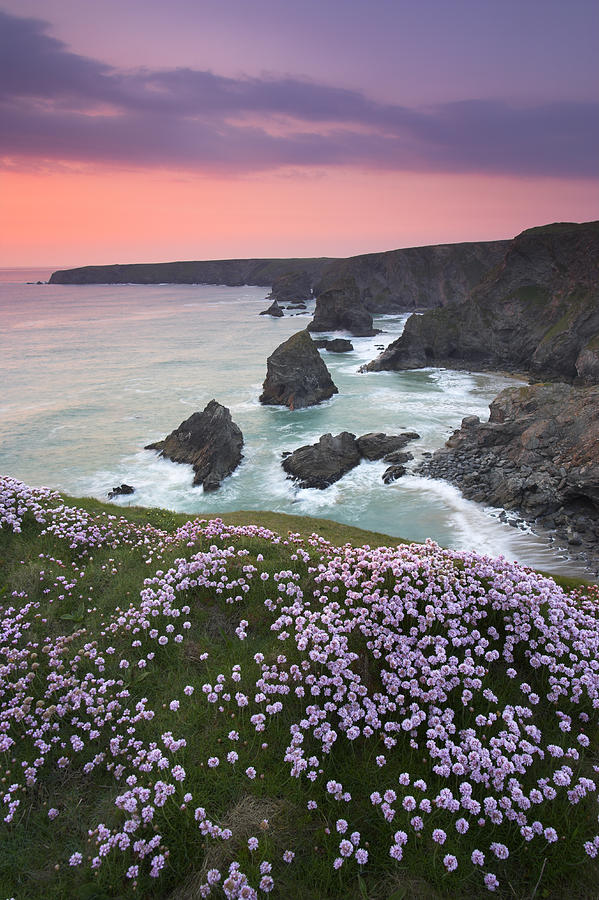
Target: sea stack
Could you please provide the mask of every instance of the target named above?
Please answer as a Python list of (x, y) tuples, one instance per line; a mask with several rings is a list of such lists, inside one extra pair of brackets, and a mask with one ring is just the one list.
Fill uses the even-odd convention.
[(314, 318), (307, 328), (312, 332), (324, 332), (340, 330), (347, 331), (354, 336), (371, 336), (379, 333), (373, 326), (372, 316), (364, 306), (360, 298), (360, 293), (354, 277), (342, 278), (328, 289), (317, 296)]
[(267, 361), (267, 374), (263, 386), (263, 392), (260, 397), (260, 403), (267, 405), (284, 405), (294, 410), (317, 404), (339, 392), (332, 380), (328, 370), (307, 330), (301, 330), (277, 347)]
[(194, 485), (202, 484), (205, 491), (216, 490), (224, 479), (236, 469), (242, 458), (243, 435), (238, 426), (232, 421), (229, 409), (212, 399), (202, 412), (196, 412), (181, 424), (163, 440), (146, 446), (145, 449), (159, 450), (161, 456), (175, 462), (191, 464), (194, 470)]

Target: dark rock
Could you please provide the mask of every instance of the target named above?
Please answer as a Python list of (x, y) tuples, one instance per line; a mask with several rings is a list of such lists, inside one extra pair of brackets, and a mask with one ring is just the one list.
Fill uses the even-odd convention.
[(566, 223), (525, 231), (511, 242), (502, 263), (490, 271), (464, 302), (447, 308), (431, 310), (407, 320), (403, 334), (365, 368), (372, 371), (384, 369), (399, 370), (432, 366), (505, 370), (530, 373), (540, 380), (580, 380), (589, 383), (599, 383), (599, 222), (579, 224)]
[(401, 465), (393, 465), (386, 469), (382, 476), (382, 478), (385, 484), (389, 484), (401, 477), (405, 474), (406, 470), (405, 466)]
[(267, 374), (263, 386), (263, 392), (260, 397), (260, 402), (266, 405), (284, 405), (293, 410), (316, 404), (331, 397), (338, 392), (324, 363), (308, 332), (304, 330), (293, 335), (276, 349), (267, 361)]
[(115, 497), (123, 495), (129, 495), (135, 493), (135, 488), (124, 483), (119, 486), (113, 488), (107, 495), (109, 499), (113, 499)]
[(360, 463), (360, 458), (355, 435), (343, 431), (340, 435), (333, 436), (329, 433), (321, 436), (317, 444), (303, 446), (296, 450), (282, 462), (283, 469), (304, 488), (313, 488), (324, 489), (341, 478), (345, 474)]
[(322, 349), (326, 348), (330, 340), (326, 339), (313, 339), (313, 342), (316, 348)]
[(243, 435), (237, 425), (232, 421), (229, 409), (212, 399), (202, 412), (196, 412), (163, 440), (149, 445), (145, 449), (160, 450), (160, 455), (173, 461), (192, 465), (195, 473), (193, 485), (201, 484), (206, 492), (217, 489), (224, 478), (231, 474), (238, 466), (242, 458)]
[(283, 317), (284, 313), (276, 300), (274, 300), (270, 307), (260, 312), (259, 315), (269, 315), (275, 317)]
[(551, 383), (506, 389), (491, 403), (489, 422), (463, 426), (453, 434), (443, 450), (437, 451), (430, 460), (421, 464), (418, 470), (420, 474), (444, 478), (459, 486), (466, 497), (499, 507), (517, 510), (529, 521), (541, 527), (556, 528), (559, 537), (577, 548), (585, 541), (586, 558), (599, 560), (599, 545), (596, 530), (599, 523), (599, 386), (577, 387), (561, 383)]
[(304, 310), (307, 308), (305, 303), (292, 303), (288, 305), (287, 309), (292, 310), (298, 310), (296, 309)]
[(332, 331), (341, 330), (350, 332), (353, 336), (371, 336), (379, 332), (373, 326), (372, 316), (362, 304), (356, 283), (353, 278), (347, 278), (337, 282), (331, 287), (317, 296), (314, 318), (308, 327), (308, 331), (315, 332)]
[(352, 342), (346, 339), (337, 338), (337, 339), (328, 340), (326, 343), (326, 348), (328, 352), (344, 353), (346, 352), (353, 351), (354, 348)]
[(415, 458), (411, 452), (396, 451), (388, 454), (383, 457), (383, 461), (395, 464), (403, 464)]
[(281, 275), (273, 281), (270, 297), (279, 302), (287, 304), (304, 305), (306, 301), (311, 299), (312, 295), (312, 280), (307, 271), (290, 271)]
[(408, 432), (400, 435), (387, 435), (383, 433), (368, 433), (357, 438), (357, 444), (360, 454), (365, 458), (371, 460), (377, 460), (387, 456), (389, 454), (401, 449), (412, 440), (416, 439), (420, 436), (414, 432)]

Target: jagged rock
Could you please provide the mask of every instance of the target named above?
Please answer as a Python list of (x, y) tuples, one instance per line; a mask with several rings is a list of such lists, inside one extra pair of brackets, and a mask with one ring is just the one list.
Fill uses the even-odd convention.
[(563, 223), (525, 231), (511, 242), (502, 263), (491, 270), (463, 303), (409, 317), (401, 336), (364, 369), (372, 371), (384, 369), (398, 370), (435, 366), (458, 368), (499, 369), (531, 373), (538, 379), (582, 380), (597, 383), (599, 379), (599, 222), (581, 224)]
[(346, 339), (339, 338), (335, 339), (329, 340), (326, 343), (326, 349), (328, 352), (343, 353), (353, 351), (354, 348), (352, 342)]
[(259, 315), (269, 315), (275, 317), (283, 317), (284, 313), (276, 300), (274, 300), (270, 307), (260, 312)]
[(293, 335), (276, 349), (267, 361), (267, 374), (263, 386), (263, 392), (260, 397), (260, 402), (266, 405), (284, 405), (293, 410), (317, 404), (339, 392), (332, 380), (327, 368), (307, 331), (303, 330)]
[(357, 444), (360, 454), (365, 458), (371, 460), (387, 459), (388, 455), (405, 447), (407, 443), (420, 437), (416, 432), (407, 432), (399, 435), (387, 435), (383, 433), (368, 433), (357, 438)]
[(112, 499), (115, 497), (123, 495), (129, 495), (135, 493), (135, 488), (124, 483), (119, 486), (113, 488), (108, 494), (108, 499)]
[(158, 450), (160, 455), (173, 461), (193, 465), (194, 473), (193, 485), (202, 484), (205, 491), (212, 491), (219, 487), (223, 479), (232, 473), (242, 460), (243, 435), (238, 426), (232, 421), (229, 409), (212, 399), (202, 412), (195, 412), (163, 440), (146, 446), (146, 449)]
[(383, 480), (385, 484), (389, 484), (401, 477), (405, 474), (406, 470), (405, 466), (401, 465), (392, 465), (386, 469), (382, 476), (382, 480)]
[(312, 281), (310, 275), (305, 271), (290, 271), (273, 280), (270, 296), (280, 303), (293, 304), (303, 304), (312, 297)]
[(324, 489), (341, 478), (345, 474), (360, 463), (360, 457), (355, 436), (347, 431), (335, 436), (329, 433), (321, 436), (317, 444), (302, 446), (285, 458), (282, 463), (283, 469), (304, 488), (313, 488)]
[(341, 330), (350, 332), (353, 336), (372, 336), (380, 331), (373, 328), (372, 316), (362, 304), (357, 286), (354, 278), (346, 278), (337, 282), (331, 287), (317, 296), (314, 318), (307, 328), (312, 332), (317, 332)]
[(566, 540), (584, 535), (586, 552), (599, 560), (599, 386), (575, 387), (561, 382), (505, 389), (491, 404), (489, 422), (483, 423), (467, 422), (451, 436), (446, 445), (418, 468), (421, 474), (445, 479), (459, 486), (465, 496), (494, 506), (517, 510), (530, 522), (552, 523)]

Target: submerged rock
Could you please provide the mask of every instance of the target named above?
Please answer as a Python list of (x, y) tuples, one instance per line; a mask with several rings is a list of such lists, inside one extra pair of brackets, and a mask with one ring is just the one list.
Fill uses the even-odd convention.
[(385, 484), (389, 484), (401, 477), (406, 473), (406, 468), (402, 465), (392, 465), (386, 469), (382, 476), (382, 480), (383, 480)]
[(194, 485), (202, 484), (205, 491), (212, 491), (219, 487), (223, 479), (232, 473), (242, 460), (243, 435), (238, 426), (232, 421), (229, 409), (212, 399), (202, 412), (195, 412), (163, 440), (147, 445), (145, 449), (159, 450), (160, 455), (173, 461), (192, 465), (195, 474), (193, 481)]
[(353, 336), (371, 336), (377, 334), (380, 330), (374, 329), (372, 316), (363, 305), (355, 279), (351, 277), (342, 279), (317, 296), (314, 319), (308, 326), (308, 330), (312, 332), (320, 332), (341, 330), (350, 332)]
[(324, 489), (338, 480), (345, 474), (359, 464), (361, 458), (357, 446), (355, 435), (347, 432), (343, 432), (335, 436), (329, 433), (322, 436), (316, 444), (303, 446), (294, 451), (282, 461), (282, 465), (284, 470), (304, 488), (313, 488)]
[(313, 405), (330, 398), (339, 391), (333, 382), (327, 368), (311, 338), (305, 329), (293, 335), (276, 349), (267, 361), (267, 373), (260, 399), (261, 403), (267, 405), (284, 405), (293, 410)]

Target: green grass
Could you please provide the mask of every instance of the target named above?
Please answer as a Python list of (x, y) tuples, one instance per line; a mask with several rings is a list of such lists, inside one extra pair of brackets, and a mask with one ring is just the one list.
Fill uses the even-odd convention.
[[(190, 549), (184, 541), (150, 553), (147, 545), (72, 546), (60, 535), (42, 535), (40, 525), (27, 515), (21, 535), (0, 529), (0, 567), (3, 607), (30, 602), (40, 604), (28, 617), (31, 623), (19, 645), (29, 647), (21, 674), (32, 673), (31, 681), (19, 688), (22, 708), (42, 703), (64, 739), (63, 721), (45, 692), (50, 671), (47, 647), (58, 642), (64, 651), (55, 669), (58, 675), (96, 673), (95, 663), (82, 648), (95, 640), (106, 661), (105, 677), (120, 681), (130, 697), (120, 705), (132, 708), (145, 697), (155, 717), (136, 724), (135, 739), (148, 744), (169, 730), (188, 743), (174, 755), (188, 774), (174, 801), (156, 812), (155, 824), (171, 854), (160, 879), (141, 874), (134, 889), (119, 852), (111, 852), (98, 870), (68, 867), (69, 854), (84, 848), (84, 856), (96, 856), (96, 826), (122, 827), (123, 818), (114, 801), (126, 787), (101, 765), (85, 775), (81, 768), (97, 751), (86, 746), (77, 762), (63, 770), (47, 764), (35, 786), (14, 793), (21, 801), (14, 821), (3, 829), (0, 862), (0, 897), (33, 900), (128, 898), (133, 897), (194, 899), (208, 869), (237, 861), (256, 884), (260, 859), (276, 860), (291, 846), (297, 856), (291, 866), (278, 865), (274, 897), (302, 900), (392, 900), (456, 896), (455, 880), (437, 870), (439, 861), (428, 846), (400, 866), (387, 853), (389, 828), (373, 810), (366, 787), (382, 744), (345, 741), (326, 761), (326, 778), (339, 779), (355, 798), (351, 823), (368, 837), (369, 865), (361, 872), (347, 864), (337, 873), (330, 866), (340, 837), (334, 835), (334, 820), (345, 813), (343, 805), (290, 775), (282, 759), (299, 703), (292, 702), (258, 734), (249, 723), (250, 710), (235, 707), (225, 714), (206, 701), (201, 685), (215, 683), (220, 672), (229, 678), (233, 664), (241, 665), (243, 689), (257, 652), (273, 663), (281, 649), (263, 601), (273, 596), (273, 575), (292, 569), (307, 596), (315, 589), (314, 571), (322, 555), (314, 533), (336, 546), (395, 546), (402, 541), (329, 521), (271, 513), (237, 512), (219, 517), (229, 525), (257, 524), (282, 536), (278, 543), (243, 533), (221, 539), (201, 534)], [(131, 632), (120, 622), (130, 604), (137, 604), (146, 579), (177, 564), (176, 559), (215, 546), (233, 548), (215, 573), (213, 587), (191, 587), (177, 595), (177, 603), (190, 605), (190, 625), (182, 642), (161, 647), (147, 642), (132, 654)], [(544, 853), (532, 844), (502, 869), (500, 897), (595, 898), (597, 867), (574, 856), (578, 829), (587, 828), (591, 812), (582, 804), (574, 810), (562, 805), (555, 813), (568, 823), (562, 853), (545, 865)], [(170, 534), (190, 517), (163, 510), (118, 507), (93, 500), (68, 500), (69, 506), (84, 510), (102, 527), (121, 518), (139, 528), (149, 526)], [(212, 821), (235, 831), (230, 843), (203, 838), (194, 819), (179, 810), (185, 790), (208, 811)], [(389, 756), (387, 783), (394, 784), (405, 769), (431, 782), (430, 766), (407, 746), (399, 745)], [(31, 739), (25, 736), (10, 751), (0, 754), (3, 789), (22, 778), (22, 761), (32, 759)], [(242, 576), (243, 566), (252, 565), (270, 576), (266, 583), (254, 578), (247, 594), (236, 586), (219, 592), (219, 579), (225, 575), (230, 582)], [(369, 666), (365, 638), (353, 634), (358, 670), (374, 691), (381, 673)], [(119, 659), (145, 655), (151, 646), (156, 655), (146, 669), (119, 669)], [(493, 687), (502, 702), (512, 700), (513, 685), (499, 666)], [(463, 876), (458, 893), (466, 898), (482, 897), (480, 879)], [(240, 641), (234, 631), (242, 618), (250, 622), (247, 639)], [(240, 754), (233, 768), (221, 759), (231, 746)], [(302, 538), (311, 559), (291, 559)], [(260, 836), (260, 855), (247, 850), (247, 837)], [(319, 810), (309, 813), (305, 800), (318, 794)], [(255, 765), (259, 775), (251, 781), (243, 774), (248, 765)], [(208, 756), (221, 755), (218, 769), (208, 768)], [(227, 736), (231, 727), (239, 731), (240, 741), (232, 744)], [(436, 824), (446, 827), (442, 810), (431, 814)], [(542, 675), (529, 674), (534, 689), (540, 690)], [(578, 580), (559, 579), (569, 589), (582, 586)], [(182, 705), (174, 715), (168, 706), (175, 697)], [(51, 806), (60, 811), (54, 823), (46, 815)], [(192, 697), (184, 697), (184, 685), (194, 686)], [(290, 663), (294, 660), (287, 641), (284, 649)], [(225, 602), (239, 590), (239, 601)]]

